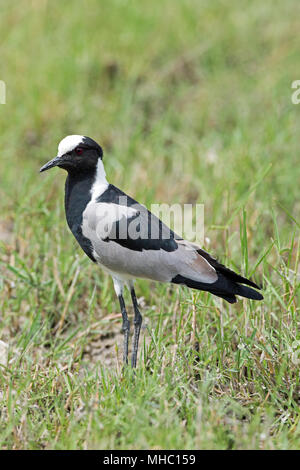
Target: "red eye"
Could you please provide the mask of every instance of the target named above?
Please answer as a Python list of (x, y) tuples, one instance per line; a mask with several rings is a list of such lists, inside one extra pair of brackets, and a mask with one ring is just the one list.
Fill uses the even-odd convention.
[(78, 155), (82, 155), (82, 154), (84, 150), (82, 147), (77, 147), (75, 150), (76, 154)]

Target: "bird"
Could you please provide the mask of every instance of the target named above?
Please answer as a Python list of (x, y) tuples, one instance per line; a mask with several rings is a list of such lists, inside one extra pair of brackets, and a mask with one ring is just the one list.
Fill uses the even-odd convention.
[(142, 321), (134, 286), (135, 279), (139, 278), (182, 285), (195, 289), (209, 292), (231, 303), (235, 303), (238, 296), (254, 300), (263, 300), (263, 295), (257, 291), (261, 288), (251, 280), (238, 274), (219, 262), (199, 245), (184, 239), (175, 233), (145, 207), (117, 187), (108, 182), (103, 163), (103, 149), (94, 139), (80, 135), (68, 135), (59, 142), (57, 155), (40, 168), (40, 173), (57, 166), (67, 171), (65, 186), (65, 211), (67, 223), (72, 233), (86, 255), (112, 277), (115, 292), (118, 298), (122, 317), (123, 345), (123, 359), (124, 367), (128, 366), (128, 352), (130, 325), (123, 295), (125, 286), (130, 291), (134, 312), (134, 330), (131, 363), (132, 368), (136, 368), (140, 332)]

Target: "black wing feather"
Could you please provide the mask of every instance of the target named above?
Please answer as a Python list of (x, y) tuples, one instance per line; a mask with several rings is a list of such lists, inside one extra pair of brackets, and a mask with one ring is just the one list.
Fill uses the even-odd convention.
[[(131, 250), (137, 251), (150, 250), (164, 250), (170, 252), (175, 251), (179, 247), (174, 239), (179, 239), (172, 230), (168, 228), (165, 224), (144, 207), (121, 190), (110, 184), (106, 191), (102, 195), (97, 198), (97, 202), (102, 203), (109, 203), (118, 205), (122, 205), (133, 208), (137, 210), (137, 214), (131, 217), (123, 217), (119, 220), (113, 223), (109, 234), (103, 241), (113, 241), (118, 244)], [(133, 233), (129, 231), (130, 225), (135, 222), (135, 235), (133, 238)], [(143, 214), (143, 219), (142, 224), (138, 220)]]

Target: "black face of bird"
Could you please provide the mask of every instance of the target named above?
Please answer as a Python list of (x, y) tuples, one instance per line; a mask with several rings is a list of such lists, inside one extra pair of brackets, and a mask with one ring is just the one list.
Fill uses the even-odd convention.
[(39, 171), (42, 172), (54, 167), (57, 166), (66, 170), (67, 171), (81, 171), (83, 172), (91, 170), (96, 170), (98, 160), (100, 157), (97, 151), (94, 149), (85, 148), (81, 147), (77, 147), (76, 149), (61, 156), (58, 156), (46, 163)]
[(57, 166), (64, 169), (69, 172), (83, 173), (92, 171), (96, 169), (99, 158), (102, 159), (102, 150), (100, 146), (95, 142), (93, 140), (86, 137), (82, 137), (78, 143), (74, 148), (70, 148), (63, 152), (61, 152), (59, 146), (59, 154), (54, 158), (45, 164), (39, 171), (42, 172), (54, 167)]

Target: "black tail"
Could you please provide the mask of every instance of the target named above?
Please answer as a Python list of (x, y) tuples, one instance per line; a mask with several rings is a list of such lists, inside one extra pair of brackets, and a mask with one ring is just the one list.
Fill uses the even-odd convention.
[(201, 249), (200, 249), (196, 251), (204, 258), (209, 262), (209, 264), (215, 268), (217, 272), (222, 274), (227, 278), (237, 283), (245, 284), (255, 288), (256, 289), (260, 289), (260, 287), (252, 281), (236, 273), (217, 261), (217, 260), (210, 255), (208, 253)]
[[(260, 287), (250, 280), (239, 275), (233, 271), (227, 268), (209, 255), (209, 254), (202, 250), (198, 250), (199, 254), (205, 258), (216, 270), (218, 277), (217, 281), (211, 284), (199, 282), (190, 279), (180, 275), (178, 275), (172, 279), (172, 282), (179, 284), (183, 284), (191, 288), (211, 292), (211, 293), (224, 299), (230, 303), (234, 303), (237, 301), (236, 296), (237, 295), (250, 299), (257, 300), (262, 300), (263, 296), (258, 292), (252, 288), (260, 289)], [(243, 284), (247, 284), (249, 286), (241, 285)]]

